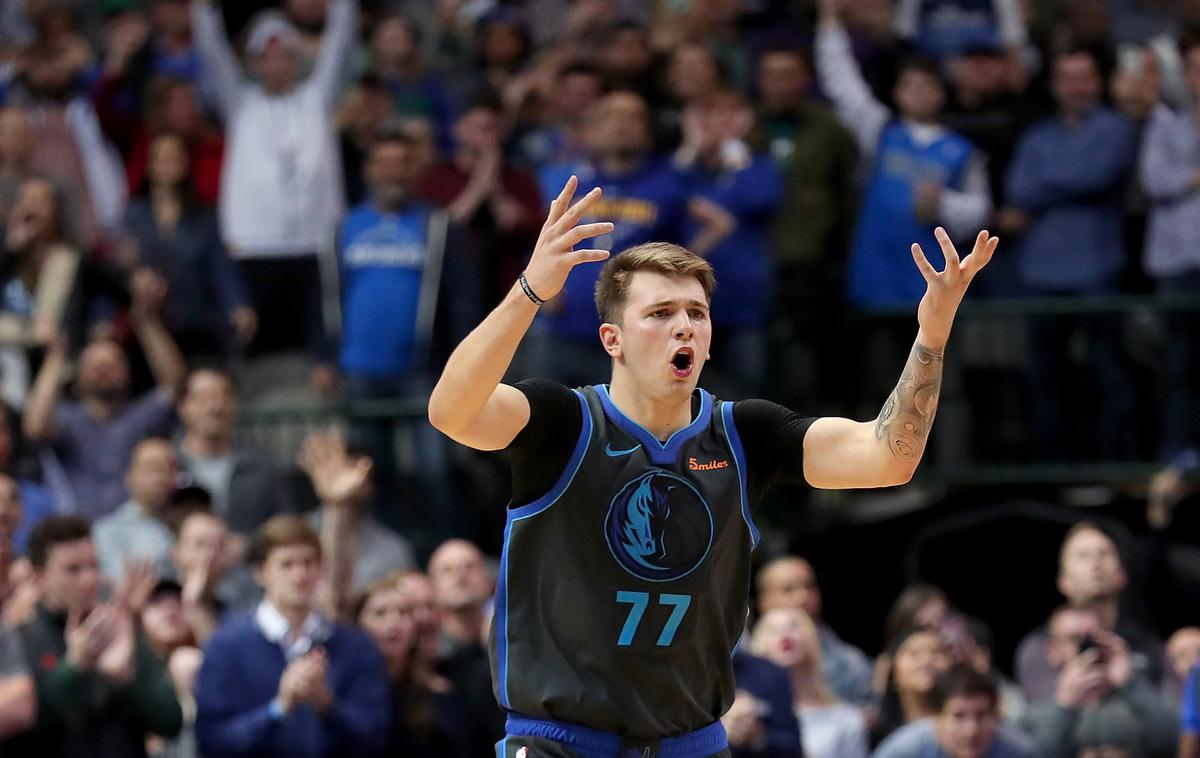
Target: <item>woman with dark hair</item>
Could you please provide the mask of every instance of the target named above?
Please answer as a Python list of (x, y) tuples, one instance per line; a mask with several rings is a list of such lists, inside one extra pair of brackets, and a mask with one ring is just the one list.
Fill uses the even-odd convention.
[(414, 758), (467, 757), (472, 755), (462, 701), (455, 692), (450, 682), (437, 671), (437, 624), (423, 617), (429, 610), (412, 587), (414, 577), (425, 578), (418, 572), (395, 572), (369, 585), (360, 595), (354, 607), (355, 620), (376, 642), (385, 661), (392, 690), (394, 716), (388, 754)]
[(907, 630), (917, 628), (939, 628), (952, 611), (946, 593), (936, 586), (925, 584), (914, 584), (904, 589), (893, 603), (885, 621), (884, 638), (891, 641)]
[(3, 254), (0, 259), (0, 395), (6, 403), (18, 408), (23, 406), (28, 388), (32, 351), (39, 346), (46, 346), (62, 332), (77, 301), (81, 262), (80, 252), (70, 240), (63, 193), (52, 181), (41, 177), (31, 177), (21, 181), (15, 201), (4, 223)]
[(885, 656), (891, 662), (879, 714), (871, 730), (871, 745), (875, 746), (901, 726), (936, 714), (932, 696), (938, 676), (949, 667), (950, 661), (940, 631), (917, 626), (903, 631), (890, 641)]
[(190, 161), (184, 138), (165, 133), (150, 142), (145, 180), (125, 213), (124, 228), (127, 235), (122, 264), (130, 268), (150, 268), (167, 280), (170, 295), (166, 302), (165, 323), (186, 354), (229, 355), (237, 340), (244, 343), (253, 335), (257, 323), (254, 311), (249, 307), (245, 284), (239, 270), (229, 258), (221, 239), (214, 211), (195, 202), (189, 183)]

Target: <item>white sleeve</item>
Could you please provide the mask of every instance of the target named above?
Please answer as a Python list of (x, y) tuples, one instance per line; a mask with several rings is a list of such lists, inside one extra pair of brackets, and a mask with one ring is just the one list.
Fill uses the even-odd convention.
[(985, 157), (977, 150), (971, 158), (964, 177), (961, 190), (948, 188), (943, 189), (940, 205), (940, 216), (952, 239), (964, 239), (972, 238), (983, 228), (992, 209), (992, 204)]
[(862, 76), (860, 67), (853, 55), (847, 33), (840, 24), (820, 24), (817, 36), (816, 52), (818, 78), (822, 88), (831, 99), (839, 116), (846, 127), (853, 133), (865, 159), (874, 153), (881, 132), (891, 116), (887, 107), (877, 100)]
[(68, 104), (66, 117), (80, 152), (88, 197), (98, 222), (105, 229), (117, 229), (121, 224), (127, 200), (126, 174), (119, 153), (105, 138), (98, 118), (89, 99), (77, 97)]
[(206, 91), (213, 94), (227, 124), (236, 107), (242, 84), (240, 64), (225, 32), (223, 16), (218, 7), (202, 0), (192, 0), (191, 16), (194, 44), (201, 61), (201, 80)]
[(898, 38), (905, 40), (912, 40), (916, 38), (920, 29), (920, 0), (898, 0), (894, 20), (894, 30)]
[(1002, 43), (1009, 48), (1021, 48), (1028, 44), (1028, 34), (1018, 0), (993, 0), (998, 25)]
[(327, 104), (332, 105), (336, 98), (342, 69), (358, 27), (358, 15), (357, 0), (334, 0), (330, 5), (320, 48), (311, 75), (310, 83), (316, 87)]

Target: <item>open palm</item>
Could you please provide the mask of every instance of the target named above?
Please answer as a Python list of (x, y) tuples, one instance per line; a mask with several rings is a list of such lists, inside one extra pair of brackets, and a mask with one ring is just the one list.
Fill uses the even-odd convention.
[(948, 337), (955, 315), (968, 287), (973, 279), (990, 261), (999, 242), (997, 237), (990, 236), (986, 230), (979, 233), (971, 253), (961, 260), (953, 243), (943, 227), (935, 229), (935, 236), (942, 250), (946, 264), (945, 269), (940, 273), (931, 265), (919, 244), (913, 244), (911, 249), (914, 260), (927, 284), (927, 289), (918, 306), (918, 321), (922, 331), (934, 340), (943, 341)]

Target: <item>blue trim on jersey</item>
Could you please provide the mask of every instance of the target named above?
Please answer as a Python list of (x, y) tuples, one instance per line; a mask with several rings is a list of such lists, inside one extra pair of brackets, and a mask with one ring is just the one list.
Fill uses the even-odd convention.
[[(611, 758), (623, 754), (621, 749), (630, 747), (620, 735), (594, 729), (574, 723), (534, 718), (510, 712), (506, 720), (506, 734), (510, 737), (536, 737), (553, 741), (565, 745), (585, 758)], [(707, 726), (682, 735), (646, 741), (657, 748), (652, 752), (659, 758), (707, 758), (728, 748), (727, 734), (721, 722), (717, 721)]]
[(579, 390), (571, 390), (577, 397), (581, 405), (582, 419), (580, 435), (570, 458), (562, 473), (549, 492), (531, 503), (521, 506), (508, 509), (509, 518), (516, 520), (532, 516), (552, 505), (565, 491), (577, 473), (589, 445), (592, 434), (592, 417), (585, 398)]
[(749, 528), (752, 542), (752, 549), (756, 548), (760, 540), (760, 533), (752, 517), (748, 496), (747, 477), (747, 469), (744, 451), (733, 417), (733, 402), (726, 401), (721, 403), (721, 412), (724, 423), (726, 437), (732, 451), (738, 473), (741, 499), (741, 510), (744, 519)]
[(607, 385), (600, 384), (594, 386), (607, 416), (614, 424), (643, 444), (650, 461), (656, 465), (669, 465), (675, 462), (681, 447), (706, 429), (711, 419), (712, 407), (712, 396), (702, 388), (698, 388), (701, 398), (701, 406), (695, 419), (687, 426), (674, 432), (664, 444), (641, 425), (629, 418), (616, 407), (609, 394)]
[(508, 576), (507, 561), (512, 529), (515, 522), (532, 517), (551, 507), (568, 488), (578, 472), (590, 443), (593, 425), (586, 399), (579, 390), (572, 390), (580, 401), (582, 416), (581, 431), (572, 455), (559, 478), (549, 492), (533, 502), (523, 506), (508, 509), (506, 518), (501, 559), (494, 605), (495, 609), (496, 636), (499, 686), (499, 700), (502, 708), (509, 708), (507, 669), (508, 639), (507, 616)]

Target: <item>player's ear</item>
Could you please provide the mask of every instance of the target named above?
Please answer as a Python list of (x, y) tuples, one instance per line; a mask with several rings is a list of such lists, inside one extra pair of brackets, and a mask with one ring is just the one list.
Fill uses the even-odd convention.
[(621, 332), (620, 327), (615, 324), (605, 322), (600, 326), (599, 333), (602, 344), (606, 352), (613, 358), (620, 358), (622, 354), (621, 341)]

